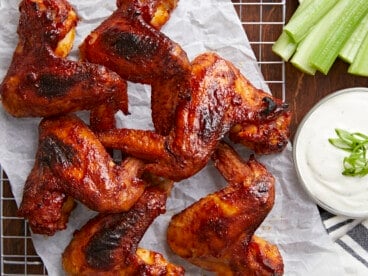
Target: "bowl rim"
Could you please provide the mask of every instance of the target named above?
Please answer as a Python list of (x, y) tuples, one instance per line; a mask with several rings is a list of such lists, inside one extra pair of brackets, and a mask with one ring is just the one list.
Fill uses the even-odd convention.
[(293, 159), (294, 167), (300, 184), (311, 199), (318, 205), (322, 208), (331, 213), (335, 215), (356, 219), (368, 218), (368, 209), (363, 212), (348, 212), (344, 210), (340, 210), (333, 207), (329, 205), (312, 193), (308, 187), (308, 184), (304, 180), (301, 174), (298, 163), (297, 156), (297, 150), (298, 140), (301, 132), (305, 124), (313, 113), (323, 104), (331, 99), (341, 95), (342, 94), (361, 91), (362, 92), (368, 93), (368, 87), (362, 87), (358, 86), (349, 88), (341, 89), (331, 93), (324, 97), (315, 104), (306, 114), (300, 123), (295, 133), (292, 145)]

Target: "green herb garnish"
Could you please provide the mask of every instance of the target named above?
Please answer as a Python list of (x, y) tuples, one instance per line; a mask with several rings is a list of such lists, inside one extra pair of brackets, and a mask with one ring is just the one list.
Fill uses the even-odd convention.
[(368, 140), (368, 136), (358, 132), (353, 133), (340, 129), (335, 129), (338, 138), (331, 138), (327, 140), (334, 146), (350, 153), (351, 154), (343, 159), (343, 165), (344, 169), (342, 174), (348, 176), (358, 176), (362, 177), (368, 174), (368, 161), (367, 156)]

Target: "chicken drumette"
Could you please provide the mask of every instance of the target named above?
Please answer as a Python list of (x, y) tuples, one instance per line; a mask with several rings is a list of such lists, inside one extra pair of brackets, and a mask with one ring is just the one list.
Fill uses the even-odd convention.
[(190, 81), (191, 97), (180, 100), (176, 109), (176, 115), (173, 127), (168, 136), (163, 136), (151, 131), (124, 129), (117, 129), (99, 133), (98, 137), (105, 146), (113, 148), (118, 148), (134, 156), (147, 160), (146, 170), (154, 174), (178, 181), (190, 177), (205, 166), (216, 148), (218, 143), (226, 133), (230, 132), (230, 138), (251, 148), (257, 153), (271, 153), (281, 151), (287, 143), (289, 133), (290, 113), (284, 103), (267, 93), (257, 89), (228, 61), (213, 53), (207, 53), (199, 56), (193, 61)]
[(247, 162), (242, 161), (235, 151), (225, 143), (220, 143), (213, 156), (214, 161), (216, 166), (228, 182), (228, 186), (217, 192), (206, 196), (173, 217), (169, 225), (167, 233), (168, 244), (175, 253), (196, 265), (215, 272), (219, 275), (283, 275), (283, 261), (277, 247), (254, 235), (255, 231), (270, 211), (274, 203), (274, 178), (265, 167), (252, 158)]
[(130, 208), (144, 192), (145, 184), (139, 177), (143, 164), (140, 160), (133, 158), (128, 158), (119, 165), (114, 162), (103, 146), (84, 122), (74, 115), (69, 115), (58, 118), (48, 118), (41, 121), (39, 128), (39, 144), (36, 156), (35, 164), (25, 183), (23, 198), (18, 214), (28, 219), (30, 226), (34, 233), (52, 235), (57, 231), (65, 228), (68, 217), (73, 208), (73, 204), (70, 198), (76, 199), (95, 211), (104, 212), (121, 212)]
[(189, 87), (190, 63), (184, 50), (176, 43), (171, 40), (159, 30), (168, 19), (172, 10), (176, 7), (177, 0), (119, 0), (117, 10), (86, 38), (80, 48), (81, 55), (84, 60), (103, 65), (113, 70), (126, 80), (139, 83), (150, 84), (152, 88), (151, 99), (152, 118), (156, 131), (161, 134), (167, 134), (172, 125), (175, 109), (178, 99), (189, 96)]
[(102, 66), (85, 62), (78, 62), (65, 59), (73, 45), (76, 24), (78, 20), (77, 15), (69, 3), (64, 0), (24, 0), (19, 4), (20, 16), (18, 28), (19, 40), (8, 71), (0, 87), (1, 99), (4, 108), (15, 117), (36, 116), (43, 117), (86, 109), (88, 110), (110, 101), (111, 113), (119, 109), (127, 113), (127, 99), (126, 82), (117, 74)]
[(149, 226), (157, 216), (165, 212), (166, 199), (171, 189), (173, 181), (163, 180), (153, 177), (150, 186), (145, 191), (141, 197), (129, 211), (116, 214), (100, 214), (91, 220), (78, 231), (76, 231), (72, 240), (63, 253), (63, 266), (66, 272), (70, 275), (138, 275), (170, 276), (184, 275), (184, 269), (168, 262), (161, 254), (141, 248), (138, 248), (138, 244)]

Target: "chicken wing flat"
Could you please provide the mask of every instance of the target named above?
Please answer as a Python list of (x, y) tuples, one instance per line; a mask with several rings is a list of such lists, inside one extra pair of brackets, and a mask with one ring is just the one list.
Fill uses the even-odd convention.
[(102, 66), (84, 62), (77, 62), (65, 59), (73, 45), (75, 29), (78, 19), (76, 13), (66, 0), (23, 0), (20, 4), (20, 16), (18, 28), (19, 41), (8, 71), (0, 87), (1, 99), (4, 108), (15, 117), (38, 116), (43, 117), (67, 113), (79, 110), (88, 110), (109, 100), (117, 103), (116, 109), (120, 109), (127, 114), (128, 105), (127, 100), (126, 82), (115, 73)]
[(74, 115), (67, 116), (47, 118), (42, 120), (39, 127), (39, 144), (36, 156), (35, 164), (25, 183), (23, 198), (18, 214), (28, 219), (30, 225), (34, 233), (53, 235), (57, 230), (65, 229), (68, 215), (72, 209), (67, 200), (70, 196), (96, 211), (101, 212), (119, 212), (127, 210), (137, 201), (144, 191), (145, 183), (139, 179), (140, 173), (144, 163), (134, 158), (128, 158), (118, 165), (114, 162), (103, 146), (84, 122)]
[[(197, 57), (192, 63), (192, 70), (190, 82), (191, 94), (190, 98), (181, 99), (177, 106), (174, 127), (167, 136), (162, 136), (152, 132), (141, 130), (119, 129), (99, 133), (98, 137), (105, 146), (113, 148), (118, 148), (132, 155), (149, 161), (146, 169), (154, 174), (178, 181), (190, 177), (206, 165), (221, 139), (231, 130), (234, 134), (230, 137), (252, 149), (257, 153), (267, 154), (281, 151), (287, 143), (289, 134), (290, 114), (285, 104), (265, 92), (257, 89), (228, 61), (213, 53), (206, 53)], [(254, 126), (250, 132), (250, 126)]]
[(228, 182), (227, 186), (221, 190), (203, 198), (173, 217), (169, 225), (167, 233), (167, 241), (174, 253), (207, 270), (213, 271), (220, 275), (283, 275), (283, 261), (277, 247), (253, 235), (255, 231), (263, 221), (271, 209), (274, 203), (274, 178), (265, 168), (252, 157), (248, 162), (244, 162), (230, 146), (220, 143), (213, 156), (216, 166)]
[(153, 275), (157, 276), (162, 275), (184, 275), (184, 269), (166, 261), (161, 254), (138, 247), (139, 242), (150, 225), (157, 216), (165, 212), (166, 199), (173, 184), (173, 181), (163, 180), (159, 182), (157, 177), (145, 191), (141, 197), (129, 211), (116, 214), (101, 214), (92, 219), (78, 231), (76, 231), (72, 240), (65, 250), (62, 257), (64, 270), (70, 275)]
[(171, 10), (175, 8), (177, 1), (173, 0), (126, 0), (118, 2), (118, 9), (88, 36), (80, 47), (81, 56), (85, 60), (106, 66), (119, 74), (122, 78), (134, 82), (150, 84), (152, 88), (151, 105), (153, 122), (157, 132), (167, 134), (172, 125), (175, 108), (179, 98), (188, 96), (188, 84), (190, 72), (190, 63), (183, 49), (158, 30), (168, 20)]

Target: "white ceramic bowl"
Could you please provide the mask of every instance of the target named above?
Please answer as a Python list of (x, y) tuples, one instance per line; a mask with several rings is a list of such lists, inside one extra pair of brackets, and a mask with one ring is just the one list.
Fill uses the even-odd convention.
[(359, 132), (368, 135), (368, 88), (360, 87), (356, 87), (338, 91), (324, 98), (316, 104), (304, 118), (300, 124), (296, 133), (293, 144), (293, 154), (296, 171), (301, 184), (305, 190), (318, 205), (330, 212), (337, 215), (341, 215), (353, 218), (361, 218), (368, 217), (368, 175), (361, 177), (342, 176), (343, 166), (343, 159), (348, 153), (331, 145), (328, 141), (329, 138), (337, 138), (335, 131), (336, 128), (344, 129), (350, 132)]

